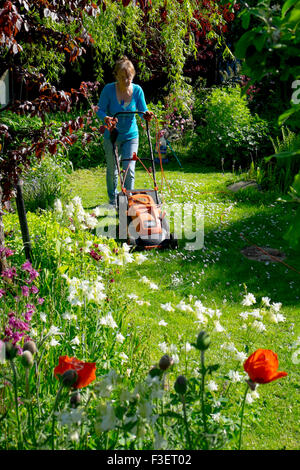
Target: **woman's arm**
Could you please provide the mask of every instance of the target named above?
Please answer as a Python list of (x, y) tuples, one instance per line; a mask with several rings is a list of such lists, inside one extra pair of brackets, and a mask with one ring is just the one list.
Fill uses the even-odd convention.
[(109, 91), (109, 87), (106, 85), (101, 92), (98, 104), (98, 110), (96, 114), (100, 119), (105, 120), (105, 119), (108, 115), (109, 99), (110, 95)]

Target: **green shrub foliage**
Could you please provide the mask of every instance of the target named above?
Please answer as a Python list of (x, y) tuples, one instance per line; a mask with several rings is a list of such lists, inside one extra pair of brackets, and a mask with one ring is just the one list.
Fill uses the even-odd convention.
[(259, 154), (263, 151), (263, 147), (267, 145), (268, 124), (257, 115), (252, 115), (247, 104), (247, 98), (241, 95), (240, 86), (226, 88), (215, 88), (210, 92), (205, 95), (201, 92), (201, 98), (196, 99), (195, 111), (195, 115), (199, 124), (196, 129), (195, 147), (199, 149), (199, 158), (209, 164), (219, 164), (223, 157), (225, 167), (231, 167), (234, 161), (238, 164), (248, 168), (252, 159), (256, 159)]

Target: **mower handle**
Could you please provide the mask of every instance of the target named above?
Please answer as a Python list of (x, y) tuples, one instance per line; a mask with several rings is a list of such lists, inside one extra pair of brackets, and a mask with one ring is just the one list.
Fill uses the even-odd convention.
[(118, 115), (123, 114), (139, 114), (144, 115), (145, 113), (146, 112), (136, 111), (119, 111), (121, 112), (116, 112), (118, 113), (114, 114), (113, 118), (116, 118)]

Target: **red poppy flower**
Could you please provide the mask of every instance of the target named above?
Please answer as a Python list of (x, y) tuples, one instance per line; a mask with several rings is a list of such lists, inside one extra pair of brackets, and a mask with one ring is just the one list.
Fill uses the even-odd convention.
[(277, 355), (272, 350), (262, 349), (258, 349), (252, 354), (247, 359), (244, 364), (244, 369), (248, 374), (251, 381), (259, 384), (263, 384), (271, 382), (277, 379), (288, 375), (287, 373), (282, 371), (278, 371), (279, 364)]
[(63, 356), (59, 356), (59, 364), (55, 367), (54, 372), (55, 377), (58, 378), (59, 375), (63, 375), (67, 370), (74, 370), (78, 373), (78, 378), (73, 387), (73, 388), (77, 389), (85, 387), (89, 384), (96, 379), (95, 370), (96, 372), (96, 363), (90, 363), (81, 361), (73, 357)]

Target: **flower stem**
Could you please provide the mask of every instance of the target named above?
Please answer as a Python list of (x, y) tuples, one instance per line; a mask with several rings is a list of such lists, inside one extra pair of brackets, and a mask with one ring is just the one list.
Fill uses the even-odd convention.
[(246, 399), (246, 398), (248, 391), (248, 384), (247, 384), (243, 399), (242, 406), (241, 414), (240, 429), (239, 442), (238, 446), (238, 450), (240, 450), (241, 449), (242, 437), (243, 422), (244, 416), (244, 410)]
[(22, 434), (20, 421), (19, 416), (18, 402), (17, 389), (17, 375), (15, 367), (13, 360), (10, 360), (10, 364), (13, 372), (13, 375), (14, 391), (15, 405), (16, 413), (18, 430), (19, 442), (19, 448), (23, 449), (23, 439)]
[(203, 420), (204, 432), (206, 434), (208, 433), (207, 426), (205, 408), (204, 396), (205, 376), (205, 368), (204, 361), (205, 357), (205, 353), (202, 349), (201, 354), (201, 373), (202, 377), (201, 382), (201, 400), (202, 416)]
[(186, 429), (187, 443), (187, 449), (192, 449), (191, 444), (189, 429), (187, 420), (186, 407), (185, 399), (184, 395), (181, 396), (183, 407), (184, 420)]
[(52, 429), (51, 438), (52, 446), (52, 450), (54, 450), (54, 436), (55, 418), (55, 413), (59, 399), (60, 399), (61, 393), (64, 385), (62, 384), (61, 384), (56, 396), (56, 397), (52, 412)]

